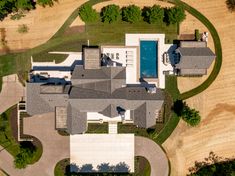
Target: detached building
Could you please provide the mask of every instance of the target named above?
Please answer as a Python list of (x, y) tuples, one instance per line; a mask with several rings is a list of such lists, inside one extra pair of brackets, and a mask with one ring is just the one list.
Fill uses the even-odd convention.
[(206, 42), (190, 41), (184, 41), (180, 42), (180, 47), (176, 49), (176, 53), (178, 53), (179, 58), (179, 62), (175, 64), (175, 68), (178, 75), (183, 76), (202, 76), (207, 74), (207, 69), (209, 68), (216, 56), (211, 50), (211, 49), (206, 46)]

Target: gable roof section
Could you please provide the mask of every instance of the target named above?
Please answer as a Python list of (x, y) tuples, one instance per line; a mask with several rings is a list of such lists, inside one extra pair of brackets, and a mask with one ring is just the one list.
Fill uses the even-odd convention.
[(103, 111), (99, 112), (100, 113), (104, 115), (105, 116), (113, 118), (111, 117), (117, 117), (119, 115), (117, 109), (115, 105), (111, 104), (107, 106)]
[(146, 102), (144, 103), (134, 110), (134, 124), (141, 128), (146, 128), (146, 117), (145, 119), (146, 115)]
[(46, 102), (40, 95), (40, 89), (41, 83), (27, 83), (26, 88), (26, 105), (27, 113), (30, 115), (40, 114), (43, 113), (52, 112), (55, 110), (50, 106), (49, 102)]
[(71, 79), (82, 79), (80, 80), (85, 79), (107, 79), (109, 78), (108, 75), (105, 74), (102, 69), (84, 69), (83, 66), (79, 65), (77, 65), (76, 67), (75, 65), (74, 71), (73, 71)]
[(178, 52), (180, 55), (180, 61), (177, 65), (176, 63), (176, 68), (183, 69), (183, 68), (188, 69), (208, 69), (212, 63), (215, 58), (215, 54), (207, 47), (193, 48), (184, 48), (180, 47), (175, 51)]
[(70, 105), (72, 104), (69, 104), (67, 110), (67, 129), (70, 134), (79, 134), (84, 133), (87, 129), (87, 113), (85, 112), (81, 112), (75, 108)]
[(164, 100), (164, 93), (161, 89), (157, 89), (157, 92), (153, 94), (147, 92), (145, 88), (143, 87), (124, 87), (116, 89), (114, 92), (110, 93), (96, 90), (83, 88), (74, 86), (71, 89), (70, 93), (69, 98), (74, 99), (118, 99), (137, 100)]

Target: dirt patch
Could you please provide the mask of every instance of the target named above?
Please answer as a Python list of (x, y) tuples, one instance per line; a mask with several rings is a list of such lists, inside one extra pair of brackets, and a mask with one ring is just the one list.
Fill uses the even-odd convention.
[[(60, 0), (59, 3), (55, 3), (53, 7), (48, 7), (44, 8), (40, 6), (37, 6), (36, 9), (31, 11), (24, 17), (19, 20), (10, 20), (10, 16), (6, 18), (0, 22), (0, 28), (5, 28), (6, 32), (6, 37), (7, 45), (10, 50), (21, 50), (27, 48), (32, 48), (39, 45), (44, 43), (52, 37), (58, 30), (75, 9), (79, 7), (79, 6), (88, 0), (81, 0), (77, 1), (71, 0)], [(29, 29), (29, 33), (21, 34), (16, 30), (18, 30), (18, 26), (23, 24), (27, 25)], [(57, 13), (51, 13), (55, 11)], [(1, 45), (0, 49), (3, 49)]]
[(10, 126), (12, 131), (12, 134), (16, 142), (18, 142), (18, 133), (17, 118), (17, 106), (16, 106), (12, 108), (10, 115), (10, 120), (9, 118), (10, 122)]
[(66, 36), (73, 34), (86, 32), (85, 31), (85, 26), (72, 26), (74, 27), (69, 27), (64, 33), (65, 37)]
[(220, 114), (226, 111), (229, 112), (235, 116), (235, 105), (231, 105), (226, 103), (218, 103), (220, 104), (216, 104), (215, 108), (211, 110), (205, 119), (203, 120), (201, 125), (206, 125), (210, 123), (214, 120), (216, 120), (216, 117)]

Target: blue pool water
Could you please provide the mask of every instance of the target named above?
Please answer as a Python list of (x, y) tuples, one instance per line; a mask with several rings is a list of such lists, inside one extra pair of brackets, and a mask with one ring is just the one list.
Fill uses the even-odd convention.
[(148, 41), (142, 40), (144, 41), (140, 41), (140, 69), (141, 77), (146, 78), (157, 78), (158, 76), (158, 64), (157, 60), (158, 56), (158, 42), (156, 41)]

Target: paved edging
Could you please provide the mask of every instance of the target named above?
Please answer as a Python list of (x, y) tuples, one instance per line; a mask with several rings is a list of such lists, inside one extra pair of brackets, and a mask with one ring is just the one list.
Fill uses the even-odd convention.
[(138, 136), (135, 136), (135, 156), (142, 156), (146, 158), (149, 162), (151, 167), (151, 176), (168, 176), (170, 172), (170, 168), (169, 164), (168, 159), (165, 153), (159, 145), (153, 141), (147, 138)]

